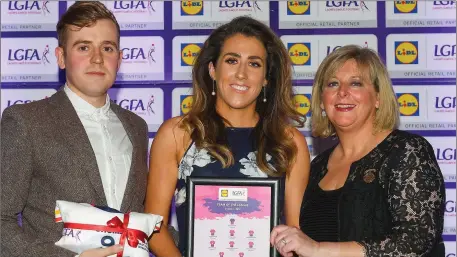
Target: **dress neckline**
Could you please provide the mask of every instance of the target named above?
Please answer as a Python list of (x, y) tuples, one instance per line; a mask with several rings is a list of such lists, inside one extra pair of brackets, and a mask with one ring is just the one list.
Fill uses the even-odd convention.
[(253, 127), (226, 127), (225, 129), (228, 131), (245, 131), (252, 130), (255, 128)]

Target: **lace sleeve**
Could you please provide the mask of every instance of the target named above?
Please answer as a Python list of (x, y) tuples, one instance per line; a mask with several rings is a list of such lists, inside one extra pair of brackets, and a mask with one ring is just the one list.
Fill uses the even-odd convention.
[(387, 180), (388, 204), (392, 219), (393, 226), (391, 234), (380, 240), (366, 240), (359, 242), (365, 249), (365, 256), (424, 256), (432, 250), (437, 238), (441, 236), (443, 227), (445, 193), (443, 177), (436, 161), (432, 147), (425, 139), (418, 137), (409, 140), (404, 144), (398, 146), (399, 154), (391, 158), (397, 158), (392, 166)]

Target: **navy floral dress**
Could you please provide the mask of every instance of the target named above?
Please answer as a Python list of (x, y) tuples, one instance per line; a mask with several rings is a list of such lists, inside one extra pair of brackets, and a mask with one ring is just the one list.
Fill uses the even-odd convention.
[[(224, 169), (219, 161), (210, 155), (206, 149), (198, 149), (194, 143), (190, 145), (180, 162), (178, 170), (178, 179), (175, 194), (175, 199), (176, 213), (178, 224), (180, 238), (179, 239), (179, 249), (184, 256), (186, 249), (187, 236), (188, 234), (186, 220), (187, 207), (186, 198), (186, 178), (189, 176), (208, 177), (231, 178), (242, 178), (253, 177), (268, 178), (267, 174), (260, 170), (256, 163), (256, 151), (253, 145), (253, 139), (251, 136), (253, 128), (226, 128), (226, 134), (227, 140), (235, 161), (233, 165)], [(271, 156), (267, 154), (266, 158), (271, 166)], [(280, 199), (283, 198), (283, 192), (281, 192)], [(283, 190), (283, 185), (280, 190)], [(282, 186), (284, 181), (282, 180)]]

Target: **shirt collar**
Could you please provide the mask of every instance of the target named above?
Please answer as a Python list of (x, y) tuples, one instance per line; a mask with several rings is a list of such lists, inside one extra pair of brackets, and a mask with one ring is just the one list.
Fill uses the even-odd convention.
[(106, 99), (105, 104), (101, 107), (97, 108), (92, 105), (83, 99), (70, 89), (67, 84), (65, 84), (64, 89), (64, 90), (72, 104), (78, 114), (99, 115), (105, 116), (108, 117), (110, 109), (110, 99), (108, 94), (106, 95)]

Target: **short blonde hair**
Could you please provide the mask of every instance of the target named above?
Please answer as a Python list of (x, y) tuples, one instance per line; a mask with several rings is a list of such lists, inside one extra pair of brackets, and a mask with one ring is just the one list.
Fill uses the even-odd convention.
[(374, 124), (374, 133), (386, 130), (390, 130), (396, 128), (399, 122), (399, 113), (397, 100), (386, 68), (376, 52), (368, 48), (363, 48), (356, 45), (346, 45), (336, 50), (327, 56), (320, 65), (318, 69), (313, 83), (311, 107), (312, 113), (312, 130), (314, 136), (327, 137), (334, 135), (335, 131), (334, 127), (329, 120), (327, 116), (322, 115), (322, 110), (320, 106), (322, 102), (322, 95), (323, 89), (330, 79), (336, 72), (340, 68), (349, 60), (355, 60), (361, 73), (364, 74), (366, 80), (370, 81), (374, 86), (375, 90), (378, 94), (380, 102), (379, 108), (377, 109)]

